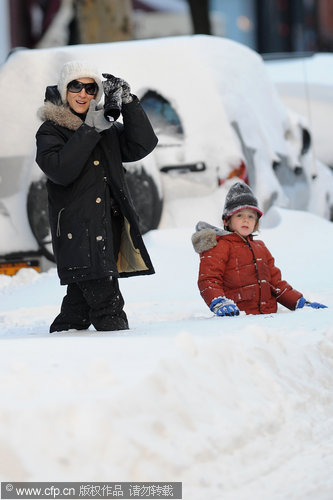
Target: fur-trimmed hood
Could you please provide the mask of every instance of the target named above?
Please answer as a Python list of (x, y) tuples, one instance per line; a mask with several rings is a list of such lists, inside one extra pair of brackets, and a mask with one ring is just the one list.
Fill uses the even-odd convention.
[(195, 251), (199, 254), (212, 248), (216, 246), (217, 242), (217, 237), (232, 234), (228, 231), (209, 224), (205, 222), (199, 221), (196, 226), (196, 232), (192, 236), (191, 240)]
[(69, 106), (55, 104), (51, 102), (46, 101), (42, 107), (38, 111), (38, 117), (43, 121), (51, 121), (63, 127), (67, 128), (71, 130), (77, 130), (83, 123), (82, 119), (78, 116), (71, 112)]

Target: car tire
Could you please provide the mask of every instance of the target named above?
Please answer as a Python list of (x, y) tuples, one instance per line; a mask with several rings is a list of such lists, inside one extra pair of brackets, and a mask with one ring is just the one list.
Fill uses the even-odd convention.
[(163, 200), (160, 196), (157, 186), (152, 176), (147, 173), (144, 167), (133, 170), (128, 170), (126, 174), (126, 178), (128, 186), (135, 209), (138, 215), (140, 232), (144, 234), (149, 231), (158, 227), (161, 217), (163, 205)]
[[(162, 211), (163, 203), (153, 178), (143, 168), (132, 171), (128, 171), (126, 177), (129, 189), (134, 206), (139, 218), (139, 227), (142, 234), (146, 234), (149, 230), (157, 228), (160, 221)], [(45, 256), (49, 261), (55, 262), (52, 247), (52, 239), (49, 225), (48, 210), (48, 201), (46, 185), (46, 177), (42, 177), (41, 179), (30, 184), (27, 201), (27, 208), (28, 218), (31, 230), (38, 243), (41, 254)]]

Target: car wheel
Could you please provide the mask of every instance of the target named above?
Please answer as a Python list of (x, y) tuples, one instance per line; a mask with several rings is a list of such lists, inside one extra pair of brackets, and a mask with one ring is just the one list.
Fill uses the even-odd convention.
[(151, 177), (142, 166), (140, 169), (128, 170), (126, 174), (126, 178), (128, 186), (134, 206), (139, 217), (139, 227), (142, 234), (146, 234), (149, 230), (156, 229), (158, 226), (161, 218), (163, 203), (163, 201), (160, 196), (155, 182), (152, 176)]

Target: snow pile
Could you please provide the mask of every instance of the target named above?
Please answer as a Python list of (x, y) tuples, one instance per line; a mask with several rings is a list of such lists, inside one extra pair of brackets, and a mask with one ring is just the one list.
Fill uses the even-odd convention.
[(191, 246), (192, 228), (157, 230), (145, 235), (146, 242), (156, 268), (156, 275), (120, 281), (132, 330), (121, 333), (78, 332), (48, 335), (48, 326), (58, 310), (64, 288), (59, 286), (55, 270), (40, 275), (30, 270), (23, 270), (14, 278), (0, 277), (0, 323), (2, 344), (0, 370), (1, 410), (0, 443), (1, 481), (183, 481), (183, 499), (242, 500), (306, 499), (331, 500), (333, 490), (333, 317), (332, 267), (330, 263), (333, 239), (333, 224), (311, 214), (274, 208), (263, 219), (261, 236), (272, 252), (285, 278), (309, 299), (325, 302), (330, 308), (319, 311), (308, 309), (292, 312), (281, 307), (276, 315), (220, 318), (213, 316), (200, 297), (196, 287), (198, 259)]

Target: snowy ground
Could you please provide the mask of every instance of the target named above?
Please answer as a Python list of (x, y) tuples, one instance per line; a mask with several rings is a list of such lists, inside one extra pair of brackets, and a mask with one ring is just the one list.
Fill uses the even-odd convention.
[(312, 214), (273, 208), (264, 218), (260, 236), (271, 250), (286, 279), (309, 299), (324, 302), (329, 309), (289, 311), (283, 308), (275, 315), (214, 318), (199, 295), (196, 285), (199, 260), (191, 245), (192, 227), (152, 231), (145, 239), (157, 272), (152, 276), (121, 280), (131, 330), (125, 333), (97, 333), (93, 331), (50, 335), (47, 328), (57, 311), (65, 288), (59, 286), (54, 268), (43, 275), (24, 269), (15, 277), (0, 276), (0, 400), (0, 480), (8, 481), (182, 481), (184, 500), (331, 500), (333, 496), (333, 274), (332, 266), (333, 224)]

